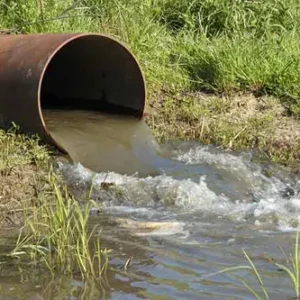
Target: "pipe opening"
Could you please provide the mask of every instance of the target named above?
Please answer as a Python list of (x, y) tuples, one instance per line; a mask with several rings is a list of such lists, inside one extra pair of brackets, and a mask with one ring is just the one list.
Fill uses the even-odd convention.
[(40, 92), (40, 101), (41, 109), (72, 109), (98, 111), (109, 113), (135, 116), (141, 118), (143, 114), (146, 94), (144, 79), (138, 64), (133, 55), (122, 45), (112, 38), (101, 35), (82, 35), (66, 42), (64, 45), (57, 50), (46, 67), (42, 80)]

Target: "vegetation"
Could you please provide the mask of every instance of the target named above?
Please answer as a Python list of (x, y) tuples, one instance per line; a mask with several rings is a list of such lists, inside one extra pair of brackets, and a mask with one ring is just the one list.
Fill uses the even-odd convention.
[(85, 203), (80, 203), (71, 197), (61, 180), (54, 173), (50, 165), (50, 150), (41, 145), (37, 137), (29, 137), (18, 133), (18, 129), (14, 128), (6, 132), (0, 130), (0, 175), (1, 185), (0, 189), (1, 203), (1, 226), (23, 225), (15, 246), (6, 253), (1, 256), (1, 265), (10, 264), (32, 266), (47, 269), (53, 274), (80, 274), (85, 278), (91, 276), (100, 278), (107, 268), (108, 262), (107, 256), (109, 251), (101, 248), (99, 234), (95, 233), (96, 228), (88, 228), (88, 222), (91, 206), (94, 205), (88, 194)]
[(33, 0), (25, 1), (1, 0), (1, 27), (9, 29), (17, 33), (55, 32), (70, 31), (100, 31), (115, 35), (128, 44), (141, 61), (146, 72), (150, 86), (164, 86), (169, 89), (177, 89), (219, 91), (242, 90), (272, 94), (283, 98), (294, 114), (298, 115), (298, 104), (300, 92), (298, 87), (299, 77), (298, 73), (300, 48), (297, 42), (300, 33), (299, 24), (300, 8), (297, 0), (282, 1), (278, 0), (256, 1), (234, 0), (195, 0), (191, 1), (171, 0), (148, 0), (144, 1), (128, 0), (37, 1)]
[[(250, 270), (255, 278), (261, 289), (261, 293), (250, 286), (242, 277), (237, 275), (236, 278), (254, 295), (257, 300), (268, 300), (270, 299), (268, 290), (266, 288), (263, 279), (251, 258), (249, 256), (244, 250), (243, 252), (245, 257), (248, 263), (248, 265), (227, 268), (216, 274), (227, 272), (235, 272), (241, 270)], [(299, 299), (300, 293), (300, 273), (299, 250), (299, 231), (297, 231), (295, 242), (294, 251), (290, 259), (287, 259), (288, 263), (290, 267), (281, 264), (274, 261), (275, 266), (280, 270), (285, 272), (289, 277), (291, 281), (295, 294), (295, 299)]]
[(74, 200), (64, 188), (64, 193), (59, 186), (57, 178), (51, 171), (45, 179), (49, 186), (44, 193), (40, 194), (38, 200), (39, 203), (29, 210), (25, 210), (25, 224), (22, 228), (16, 246), (7, 256), (13, 258), (23, 261), (29, 258), (31, 263), (48, 267), (53, 275), (58, 272), (64, 274), (72, 274), (80, 273), (82, 277), (95, 276), (101, 277), (102, 273), (106, 270), (108, 263), (107, 257), (108, 251), (100, 248), (100, 242), (99, 238), (93, 239), (92, 237), (96, 227), (89, 231), (88, 224), (88, 220), (92, 204), (91, 200), (87, 200), (82, 208), (78, 201)]
[[(300, 47), (298, 42), (300, 35), (300, 8), (297, 0), (268, 0), (264, 1), (226, 0), (195, 0), (191, 1), (171, 0), (69, 0), (65, 1), (25, 0), (0, 0), (0, 27), (12, 33), (69, 32), (102, 32), (116, 37), (127, 44), (139, 60), (146, 75), (149, 91), (148, 123), (153, 127), (158, 138), (165, 139), (174, 138), (195, 139), (236, 149), (258, 147), (264, 151), (269, 160), (291, 165), (300, 161), (299, 146), (300, 128), (294, 126), (294, 120), (300, 116), (299, 62), (300, 56)], [(242, 100), (245, 94), (251, 94), (257, 101), (256, 112), (250, 120), (244, 118), (243, 113), (233, 122), (231, 111), (240, 109), (233, 97), (237, 92)], [(264, 101), (264, 95), (274, 96), (282, 109), (278, 115), (273, 106), (268, 107), (259, 105)], [(294, 128), (289, 139), (285, 139), (285, 134), (278, 126), (277, 119), (283, 119), (289, 128)], [(226, 99), (226, 101), (209, 101), (209, 113), (207, 113), (207, 97), (199, 97), (199, 91), (217, 95), (219, 100)], [(222, 121), (219, 127), (212, 121), (212, 116), (222, 117), (227, 112), (227, 118)], [(198, 133), (204, 121), (209, 129), (207, 135)], [(268, 133), (262, 130), (260, 124), (269, 119)], [(173, 133), (172, 129), (179, 122), (181, 126), (175, 134), (167, 135), (163, 132)], [(171, 102), (177, 114), (171, 113), (167, 106)]]
[(36, 137), (30, 137), (17, 133), (17, 128), (13, 128), (6, 132), (0, 129), (0, 183), (1, 181), (0, 190), (1, 205), (0, 222), (1, 226), (18, 224), (22, 215), (24, 206), (30, 206), (36, 200), (38, 195), (38, 184), (37, 179), (41, 176), (48, 165), (48, 162), (50, 158), (50, 153), (46, 147), (41, 145)]

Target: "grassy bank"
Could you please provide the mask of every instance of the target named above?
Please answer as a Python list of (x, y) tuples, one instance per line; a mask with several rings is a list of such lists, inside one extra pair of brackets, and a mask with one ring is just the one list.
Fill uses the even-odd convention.
[(270, 94), (280, 97), (291, 110), (293, 114), (298, 115), (300, 91), (298, 87), (299, 77), (298, 73), (300, 48), (297, 41), (300, 34), (299, 23), (300, 9), (297, 0), (279, 1), (256, 1), (196, 0), (192, 1), (170, 0), (117, 0), (47, 1), (23, 0), (19, 1), (7, 0), (0, 2), (2, 7), (0, 26), (16, 33), (83, 31), (103, 32), (114, 35), (129, 45), (142, 63), (151, 91), (155, 91), (163, 87), (168, 90), (177, 91), (187, 90), (191, 91), (202, 90), (212, 92), (251, 91), (257, 94)]
[(17, 134), (16, 129), (14, 128), (7, 132), (0, 130), (0, 188), (1, 209), (0, 218), (0, 228), (7, 225), (9, 226), (20, 225), (24, 207), (33, 205), (37, 199), (41, 188), (43, 188), (40, 184), (39, 178), (41, 178), (48, 166), (48, 162), (50, 158), (50, 152), (43, 146), (41, 146), (36, 138), (30, 138), (24, 135)]
[[(196, 0), (192, 1), (170, 0), (93, 0), (69, 1), (1, 0), (0, 5), (0, 26), (4, 32), (19, 33), (62, 32), (100, 32), (112, 35), (126, 43), (137, 57), (146, 75), (149, 91), (148, 123), (153, 127), (158, 138), (165, 139), (174, 138), (195, 139), (232, 148), (258, 147), (262, 149), (269, 160), (289, 165), (298, 164), (300, 160), (299, 147), (300, 132), (296, 120), (300, 117), (299, 61), (300, 47), (298, 42), (300, 35), (300, 9), (297, 0), (274, 0), (258, 1)], [(236, 100), (237, 95), (245, 108), (249, 102), (249, 93), (256, 102), (255, 114), (251, 114), (251, 118), (244, 117), (244, 110), (234, 121), (231, 115), (240, 109)], [(265, 104), (266, 95), (274, 97), (273, 105)], [(209, 131), (205, 134), (198, 129), (205, 123)], [(165, 134), (173, 132), (172, 128), (180, 123), (180, 130), (175, 130), (176, 134)], [(211, 96), (202, 93), (214, 94), (218, 99), (211, 101)], [(219, 125), (212, 118), (222, 119)], [(279, 126), (283, 123), (287, 126), (283, 129)], [(287, 130), (289, 133), (288, 138), (284, 137)], [(169, 111), (170, 106), (177, 111)]]

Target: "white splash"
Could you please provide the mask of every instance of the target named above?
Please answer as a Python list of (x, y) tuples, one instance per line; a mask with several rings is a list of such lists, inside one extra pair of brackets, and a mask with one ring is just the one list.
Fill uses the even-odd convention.
[[(233, 221), (246, 221), (257, 227), (269, 225), (286, 231), (300, 223), (300, 199), (296, 193), (291, 198), (283, 197), (281, 191), (288, 185), (277, 177), (268, 178), (262, 174), (261, 167), (253, 163), (245, 156), (238, 156), (222, 152), (213, 153), (208, 147), (195, 147), (184, 153), (177, 153), (177, 159), (183, 161), (188, 165), (197, 165), (205, 162), (217, 169), (224, 170), (238, 180), (243, 181), (255, 196), (255, 201), (249, 203), (243, 199), (234, 201), (226, 196), (218, 194), (208, 187), (207, 182), (208, 175), (198, 177), (200, 181), (196, 182), (188, 178), (180, 180), (174, 178), (170, 175), (161, 175), (153, 177), (140, 178), (133, 176), (127, 176), (114, 173), (101, 173), (95, 174), (78, 164), (72, 165), (62, 164), (58, 167), (69, 183), (78, 187), (83, 186), (87, 189), (93, 184), (94, 188), (93, 197), (101, 202), (106, 209), (118, 208), (126, 210), (131, 207), (136, 214), (146, 215), (150, 218), (155, 218), (155, 211), (161, 216), (181, 214), (189, 215), (193, 218), (204, 213), (217, 217), (229, 218)], [(108, 188), (100, 188), (104, 184), (108, 185)]]

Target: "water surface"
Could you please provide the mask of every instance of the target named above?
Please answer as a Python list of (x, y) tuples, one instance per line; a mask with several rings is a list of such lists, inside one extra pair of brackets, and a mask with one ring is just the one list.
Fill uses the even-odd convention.
[[(1, 284), (2, 299), (194, 299), (254, 299), (253, 295), (231, 274), (215, 274), (226, 267), (247, 264), (242, 252), (243, 248), (252, 257), (264, 280), (272, 300), (290, 299), (294, 296), (289, 278), (269, 261), (273, 260), (286, 264), (282, 249), (287, 255), (292, 251), (295, 236), (294, 231), (299, 222), (300, 203), (298, 178), (271, 165), (261, 165), (254, 163), (252, 153), (232, 153), (194, 142), (171, 143), (158, 146), (145, 122), (132, 119), (120, 119), (102, 115), (89, 115), (85, 112), (76, 112), (68, 116), (61, 112), (51, 111), (46, 117), (50, 131), (69, 149), (71, 157), (78, 163), (59, 163), (58, 168), (80, 201), (94, 184), (93, 199), (102, 204), (103, 211), (93, 210), (89, 225), (102, 224), (102, 244), (114, 250), (111, 256), (111, 269), (107, 275), (107, 281), (100, 283), (83, 282), (78, 278), (50, 278), (41, 276), (27, 276), (27, 281), (21, 283), (20, 275), (2, 276), (0, 280)], [(250, 271), (238, 271), (240, 275), (252, 286), (259, 290), (259, 285)], [(128, 270), (124, 266), (129, 257), (133, 260)], [(50, 123), (56, 122), (53, 114), (58, 114), (58, 123)], [(103, 172), (107, 168), (112, 172)]]

